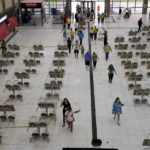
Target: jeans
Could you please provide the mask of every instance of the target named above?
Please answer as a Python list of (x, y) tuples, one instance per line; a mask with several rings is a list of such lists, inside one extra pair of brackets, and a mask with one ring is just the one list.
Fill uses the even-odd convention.
[(107, 61), (109, 57), (109, 53), (106, 52), (105, 55), (106, 61)]
[(82, 38), (80, 38), (80, 45), (82, 45)]

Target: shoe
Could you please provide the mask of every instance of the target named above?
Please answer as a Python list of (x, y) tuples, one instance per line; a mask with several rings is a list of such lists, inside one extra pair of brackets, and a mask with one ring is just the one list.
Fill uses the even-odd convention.
[(117, 117), (112, 118), (115, 120), (116, 118)]
[(118, 126), (120, 126), (120, 123), (117, 123)]
[(65, 123), (64, 125), (63, 123), (62, 128), (65, 127)]

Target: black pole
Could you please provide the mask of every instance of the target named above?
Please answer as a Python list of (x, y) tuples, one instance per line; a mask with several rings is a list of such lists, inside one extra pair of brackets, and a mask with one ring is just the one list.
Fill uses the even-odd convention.
[[(93, 74), (92, 63), (90, 63), (90, 73), (89, 71), (90, 75), (90, 83), (91, 99), (91, 112), (92, 128), (92, 140), (91, 144), (94, 146), (100, 146), (102, 143), (103, 142), (99, 139), (97, 139), (97, 131), (96, 116), (95, 101), (94, 89), (94, 85)], [(89, 51), (92, 56), (91, 48), (91, 44), (90, 33), (90, 25), (88, 21), (88, 34), (89, 50)]]

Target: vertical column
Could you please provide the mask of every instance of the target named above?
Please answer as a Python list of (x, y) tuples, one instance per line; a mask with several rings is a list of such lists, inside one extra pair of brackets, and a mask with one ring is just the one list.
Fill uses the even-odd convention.
[(4, 10), (6, 10), (5, 1), (6, 0), (2, 0), (3, 11)]
[(110, 0), (105, 0), (105, 16), (108, 17), (110, 16)]
[(15, 5), (15, 1), (13, 0), (12, 1), (13, 7)]
[(149, 0), (143, 0), (143, 5), (142, 14), (147, 14), (148, 1)]
[(73, 1), (69, 0), (66, 0), (66, 13), (67, 17), (71, 17), (71, 2)]

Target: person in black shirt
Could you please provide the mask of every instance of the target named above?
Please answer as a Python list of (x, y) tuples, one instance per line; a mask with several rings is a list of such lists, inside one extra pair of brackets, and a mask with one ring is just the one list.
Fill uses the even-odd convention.
[(4, 55), (7, 49), (6, 46), (6, 42), (3, 40), (1, 44), (2, 54), (3, 55)]
[(67, 110), (71, 107), (71, 105), (66, 97), (65, 99), (64, 97), (64, 99), (61, 104), (61, 108), (63, 105), (63, 123), (62, 127), (66, 126), (65, 125), (65, 114)]
[(69, 52), (70, 54), (71, 52), (71, 46), (72, 42), (70, 38), (69, 37), (67, 41)]

